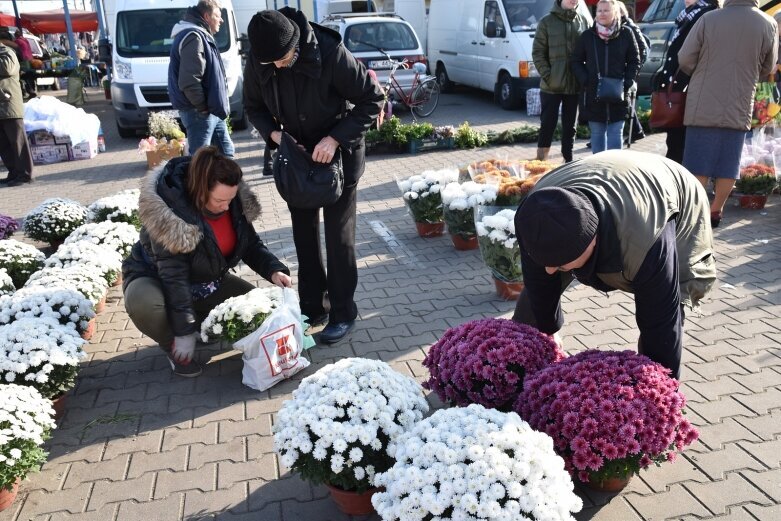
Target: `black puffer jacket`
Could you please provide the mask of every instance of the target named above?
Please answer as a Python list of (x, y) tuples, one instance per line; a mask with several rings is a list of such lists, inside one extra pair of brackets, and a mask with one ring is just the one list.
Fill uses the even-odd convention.
[(640, 66), (639, 53), (634, 36), (628, 27), (624, 26), (607, 42), (599, 37), (594, 26), (581, 35), (572, 57), (573, 70), (581, 85), (586, 87), (585, 118), (589, 121), (605, 123), (613, 123), (627, 118), (629, 113), (628, 97), (622, 102), (608, 103), (597, 101), (596, 94), (598, 79), (598, 71), (604, 77), (623, 79), (625, 92), (631, 87), (639, 71)]
[[(250, 121), (270, 147), (277, 147), (270, 137), (271, 132), (283, 128), (311, 152), (320, 140), (329, 135), (338, 141), (343, 151), (348, 152), (363, 145), (363, 135), (379, 113), (384, 97), (379, 87), (368, 75), (364, 65), (357, 61), (345, 48), (338, 33), (325, 27), (309, 23), (302, 12), (287, 7), (278, 10), (297, 24), (300, 30), (300, 56), (291, 68), (277, 69), (273, 64), (263, 65), (252, 55), (247, 62), (244, 73), (244, 104)], [(345, 160), (345, 185), (355, 184), (363, 171), (363, 161), (356, 162), (355, 169), (348, 170), (349, 161)], [(342, 118), (346, 100), (355, 106)], [(277, 104), (274, 87), (276, 83), (281, 107)]]
[(280, 271), (289, 274), (288, 268), (271, 253), (259, 238), (251, 222), (260, 216), (260, 205), (245, 182), (240, 182), (238, 195), (229, 205), (236, 237), (236, 245), (231, 258), (225, 258), (220, 251), (212, 230), (192, 204), (186, 191), (187, 170), (191, 157), (174, 159), (147, 175), (142, 184), (139, 202), (139, 215), (143, 226), (140, 233), (140, 240), (133, 247), (130, 255), (123, 265), (124, 289), (135, 279), (141, 277), (154, 277), (161, 281), (172, 329), (177, 337), (197, 331), (197, 322), (192, 303), (191, 284), (200, 284), (220, 280), (242, 260), (253, 270), (268, 280), (274, 272)]

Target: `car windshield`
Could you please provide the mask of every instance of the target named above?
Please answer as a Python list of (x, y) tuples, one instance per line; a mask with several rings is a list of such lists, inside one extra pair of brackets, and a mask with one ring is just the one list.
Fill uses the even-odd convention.
[[(172, 42), (171, 33), (173, 26), (181, 20), (187, 8), (161, 9), (119, 12), (117, 16), (116, 45), (117, 53), (122, 56), (145, 57), (169, 56)], [(222, 16), (223, 21), (219, 31), (215, 36), (216, 43), (221, 52), (228, 50), (230, 46), (228, 16), (227, 9), (222, 9)]]
[(532, 30), (536, 28), (537, 24), (541, 18), (549, 13), (553, 5), (553, 0), (502, 0), (504, 5), (511, 31), (515, 32)]
[(404, 23), (388, 22), (370, 22), (351, 25), (346, 28), (344, 39), (347, 49), (353, 52), (375, 52), (377, 47), (386, 51), (415, 50), (420, 46), (412, 29)]
[(685, 8), (684, 0), (655, 0), (647, 10), (643, 17), (642, 22), (674, 21), (679, 13)]

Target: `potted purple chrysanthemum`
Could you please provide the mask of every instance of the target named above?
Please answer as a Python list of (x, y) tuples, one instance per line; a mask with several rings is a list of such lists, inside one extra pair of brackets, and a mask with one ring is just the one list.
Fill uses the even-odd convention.
[(15, 231), (19, 229), (19, 224), (17, 220), (12, 217), (0, 214), (0, 240), (8, 238), (12, 236)]
[(524, 388), (515, 405), (515, 409), (534, 429), (552, 436), (556, 450), (563, 458), (572, 475), (591, 488), (614, 492), (622, 489), (633, 475), (652, 464), (674, 460), (676, 453), (697, 440), (699, 432), (683, 416), (685, 399), (678, 389), (678, 382), (669, 376), (669, 370), (645, 357), (631, 351), (615, 352), (588, 350), (542, 369), (526, 379)]
[(503, 319), (488, 318), (469, 322), (447, 330), (441, 339), (433, 345), (423, 362), (430, 372), (430, 378), (422, 384), (424, 388), (432, 390), (444, 401), (460, 406), (465, 406), (474, 403), (508, 412), (523, 388), (525, 377), (563, 358), (564, 354), (552, 337), (542, 333), (530, 326)]

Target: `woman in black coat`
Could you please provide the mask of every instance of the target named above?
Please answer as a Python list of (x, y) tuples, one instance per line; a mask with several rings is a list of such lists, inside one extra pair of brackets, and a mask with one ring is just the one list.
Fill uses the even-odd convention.
[[(634, 36), (629, 28), (621, 24), (618, 8), (615, 0), (599, 0), (594, 26), (581, 35), (572, 58), (572, 67), (581, 85), (586, 87), (586, 100), (584, 110), (591, 132), (592, 153), (596, 153), (609, 149), (621, 149), (624, 122), (630, 113), (627, 93), (634, 85), (634, 81), (639, 71), (640, 63), (639, 53)], [(620, 78), (623, 83), (624, 97), (623, 101), (602, 101), (597, 96), (597, 88), (600, 76), (607, 78)]]
[[(669, 44), (661, 70), (654, 76), (654, 91), (666, 90), (672, 81), (672, 91), (681, 92), (688, 86), (690, 78), (684, 73), (679, 71), (678, 54), (695, 23), (706, 13), (719, 8), (718, 0), (685, 0), (685, 9), (680, 12), (676, 19), (674, 32)], [(681, 127), (664, 129), (667, 133), (666, 139), (667, 149), (666, 157), (682, 164), (685, 142), (685, 127)]]
[(193, 358), (201, 322), (213, 308), (228, 298), (245, 294), (256, 286), (229, 273), (240, 261), (269, 281), (281, 287), (293, 287), (288, 268), (271, 253), (259, 238), (251, 223), (260, 216), (260, 205), (248, 186), (242, 180), (242, 172), (237, 163), (219, 153), (215, 147), (207, 146), (199, 149), (194, 156), (173, 159), (149, 174), (143, 182), (139, 202), (139, 216), (142, 223), (140, 238), (123, 264), (123, 290), (126, 309), (131, 320), (141, 332), (154, 339), (168, 355), (172, 369), (178, 375), (191, 377), (201, 374), (200, 366)]
[(244, 103), (249, 119), (269, 147), (276, 148), (280, 144), (283, 128), (318, 162), (330, 163), (337, 149), (341, 149), (344, 174), (344, 188), (341, 197), (333, 204), (323, 208), (327, 265), (327, 275), (320, 248), (319, 209), (305, 209), (289, 206), (299, 267), (298, 284), (302, 312), (310, 318), (310, 325), (329, 320), (318, 339), (326, 344), (336, 342), (350, 331), (357, 316), (354, 294), (357, 284), (357, 266), (354, 249), (357, 183), (365, 168), (364, 134), (379, 113), (384, 97), (378, 85), (370, 79), (365, 68), (345, 48), (338, 33), (325, 27), (309, 23), (302, 12), (288, 7), (278, 10), (261, 11), (252, 17), (248, 29), (251, 50), (244, 74)]

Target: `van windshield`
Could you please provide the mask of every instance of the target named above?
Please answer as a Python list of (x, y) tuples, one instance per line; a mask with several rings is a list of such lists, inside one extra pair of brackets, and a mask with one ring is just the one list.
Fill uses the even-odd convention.
[[(169, 57), (172, 42), (171, 33), (173, 26), (181, 20), (186, 8), (161, 9), (132, 11), (124, 11), (117, 14), (115, 42), (117, 52), (120, 56), (131, 57)], [(226, 9), (222, 9), (222, 16), (223, 22), (214, 38), (221, 53), (227, 51), (230, 47), (228, 14)]]
[(536, 29), (538, 23), (541, 18), (549, 13), (553, 5), (554, 0), (503, 0), (503, 2), (511, 31), (515, 32), (532, 30)]

